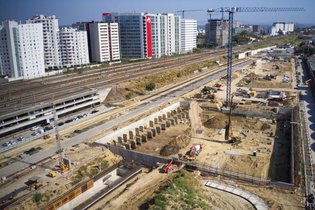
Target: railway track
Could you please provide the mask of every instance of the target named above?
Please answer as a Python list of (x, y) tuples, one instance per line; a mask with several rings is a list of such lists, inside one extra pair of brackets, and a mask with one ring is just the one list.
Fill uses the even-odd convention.
[[(160, 66), (166, 66), (171, 65), (179, 61), (177, 60), (169, 60), (171, 61), (166, 61), (162, 63), (158, 63), (153, 65), (146, 65), (146, 66), (142, 64), (140, 66), (138, 65), (133, 68), (128, 68), (124, 67), (116, 69), (117, 70), (102, 71), (75, 76), (70, 78), (66, 77), (67, 78), (62, 79), (47, 81), (42, 81), (41, 83), (37, 82), (34, 84), (31, 83), (26, 85), (23, 84), (23, 89), (22, 86), (18, 87), (8, 85), (9, 88), (7, 90), (3, 90), (1, 95), (1, 92), (0, 94), (0, 101), (5, 99), (5, 96), (10, 96), (10, 99), (18, 98), (22, 94), (24, 94), (30, 91), (34, 91), (33, 92), (37, 89), (47, 88), (51, 87), (55, 87), (59, 85), (78, 83), (82, 83), (82, 82), (90, 80), (94, 80), (102, 76), (106, 73), (107, 76), (110, 76), (118, 74), (124, 74), (129, 72), (144, 71), (152, 68), (156, 68)], [(203, 56), (198, 55), (191, 58), (190, 59), (190, 60), (194, 60), (202, 58)]]
[[(160, 64), (161, 62), (168, 63), (177, 61), (188, 58), (192, 59), (201, 57), (209, 54), (213, 54), (217, 52), (212, 51), (212, 52), (207, 51), (202, 53), (191, 55), (185, 55), (177, 57), (173, 57), (162, 59), (156, 59), (133, 63), (127, 64), (123, 64), (118, 66), (106, 67), (105, 68), (86, 71), (79, 75), (75, 73), (72, 73), (68, 75), (57, 75), (44, 78), (30, 80), (13, 82), (9, 84), (0, 84), (0, 87), (7, 87), (11, 87), (12, 91), (17, 90), (24, 90), (25, 92), (26, 84), (28, 89), (37, 87), (42, 85), (43, 82), (47, 84), (56, 84), (67, 81), (72, 80), (77, 80), (81, 78), (92, 76), (96, 76), (103, 73), (107, 73), (128, 70), (126, 69), (133, 68), (141, 68), (147, 66)], [(0, 95), (7, 93), (9, 91), (0, 88)]]
[(35, 104), (39, 104), (51, 99), (56, 98), (61, 98), (67, 96), (87, 88), (103, 88), (110, 85), (127, 80), (143, 76), (148, 74), (165, 71), (178, 67), (185, 65), (188, 65), (204, 61), (215, 58), (215, 57), (224, 55), (224, 53), (212, 54), (205, 57), (201, 56), (196, 57), (196, 56), (192, 59), (183, 63), (174, 62), (170, 64), (166, 63), (162, 65), (158, 65), (156, 69), (149, 66), (142, 69), (131, 69), (119, 72), (114, 72), (104, 78), (100, 78), (99, 75), (86, 78), (78, 84), (78, 79), (71, 82), (68, 81), (66, 85), (64, 84), (58, 85), (54, 84), (41, 89), (36, 92), (34, 91), (28, 92), (28, 94), (23, 96), (12, 98), (0, 107), (0, 113), (10, 110), (18, 110), (26, 106), (32, 106)]

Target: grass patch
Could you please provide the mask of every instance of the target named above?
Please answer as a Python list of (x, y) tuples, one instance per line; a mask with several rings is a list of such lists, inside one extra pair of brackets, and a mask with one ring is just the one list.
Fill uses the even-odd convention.
[(33, 195), (33, 200), (35, 203), (39, 203), (42, 199), (42, 194), (41, 193), (37, 193)]
[(88, 164), (80, 167), (75, 175), (71, 177), (71, 184), (74, 185), (79, 183), (87, 177), (92, 178), (94, 177), (102, 171), (108, 168), (109, 167), (109, 163), (108, 162), (105, 158), (105, 156), (96, 159)]
[(197, 180), (188, 172), (184, 170), (180, 170), (173, 180), (168, 184), (154, 197), (151, 205), (149, 205), (149, 209), (153, 210), (172, 209), (208, 209), (206, 210), (212, 209), (209, 203), (207, 203), (207, 199), (204, 193), (202, 188)]

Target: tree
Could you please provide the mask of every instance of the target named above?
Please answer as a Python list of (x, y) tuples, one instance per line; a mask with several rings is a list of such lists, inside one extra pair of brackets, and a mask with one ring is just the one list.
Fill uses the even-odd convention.
[(156, 85), (157, 84), (150, 82), (152, 83), (147, 84), (145, 87), (146, 90), (151, 91), (155, 89)]

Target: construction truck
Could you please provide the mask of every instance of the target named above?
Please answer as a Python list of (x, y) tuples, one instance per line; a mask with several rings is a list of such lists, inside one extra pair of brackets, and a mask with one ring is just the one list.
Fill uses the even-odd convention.
[(56, 177), (56, 172), (52, 171), (49, 171), (48, 176), (52, 178)]
[(195, 160), (196, 158), (196, 156), (198, 156), (202, 150), (202, 145), (200, 144), (193, 144), (189, 152), (185, 157), (187, 160)]

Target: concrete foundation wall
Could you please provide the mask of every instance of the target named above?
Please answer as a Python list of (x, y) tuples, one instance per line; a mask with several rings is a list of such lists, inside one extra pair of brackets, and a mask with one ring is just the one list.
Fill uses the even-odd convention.
[(112, 145), (108, 145), (109, 150), (115, 154), (119, 155), (123, 157), (127, 160), (129, 161), (133, 161), (141, 165), (152, 167), (156, 166), (157, 163), (169, 163), (170, 159), (158, 157), (153, 156), (142, 153), (137, 152), (129, 150), (126, 150), (122, 148), (117, 147)]
[(242, 53), (238, 54), (238, 59), (242, 59), (247, 57), (255, 55), (260, 52), (270, 50), (276, 47), (277, 46), (272, 46), (270, 47), (262, 48), (254, 50), (248, 51), (246, 51)]
[(150, 115), (131, 124), (116, 131), (115, 131), (108, 135), (96, 141), (96, 143), (101, 144), (106, 144), (112, 141), (112, 140), (116, 140), (119, 136), (123, 136), (123, 134), (128, 134), (130, 130), (131, 131), (135, 131), (135, 129), (140, 127), (141, 126), (145, 126), (149, 127), (150, 126), (149, 124), (151, 120), (153, 124), (155, 118), (159, 119), (159, 116), (167, 115), (167, 113), (177, 109), (177, 108), (181, 106), (180, 102), (175, 103), (161, 110)]

